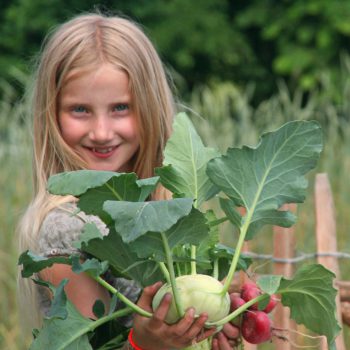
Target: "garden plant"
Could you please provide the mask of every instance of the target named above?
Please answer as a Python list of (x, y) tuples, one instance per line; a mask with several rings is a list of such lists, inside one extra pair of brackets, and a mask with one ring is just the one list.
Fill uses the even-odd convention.
[[(264, 133), (255, 147), (229, 148), (225, 154), (205, 146), (186, 114), (180, 113), (175, 117), (172, 135), (165, 148), (163, 166), (155, 170), (156, 177), (138, 180), (136, 174), (83, 170), (58, 174), (49, 178), (48, 191), (56, 195), (72, 195), (78, 198), (78, 209), (86, 213), (99, 216), (109, 228), (109, 234), (104, 236), (94, 224), (88, 222), (76, 246), (89, 257), (82, 263), (79, 256), (45, 258), (28, 251), (23, 252), (19, 259), (23, 277), (34, 277), (35, 282), (52, 289), (54, 297), (49, 315), (45, 318), (42, 329), (33, 331), (34, 339), (29, 349), (115, 349), (125, 341), (128, 330), (117, 322), (119, 318), (135, 312), (148, 317), (152, 315), (130, 301), (103, 278), (107, 270), (116, 277), (123, 277), (135, 280), (143, 287), (160, 280), (165, 282), (154, 299), (154, 309), (167, 291), (173, 294), (173, 301), (166, 322), (176, 322), (188, 307), (193, 306), (198, 314), (204, 311), (210, 315), (206, 326), (221, 328), (226, 322), (233, 322), (240, 327), (242, 337), (253, 344), (269, 341), (278, 334), (269, 315), (278, 302), (290, 308), (290, 317), (314, 333), (326, 336), (330, 350), (335, 348), (334, 341), (340, 329), (335, 316), (335, 301), (336, 291), (333, 286), (334, 274), (319, 264), (306, 264), (299, 268), (291, 279), (277, 275), (265, 275), (243, 286), (240, 296), (230, 297), (228, 292), (236, 272), (247, 270), (252, 261), (242, 253), (243, 243), (262, 233), (264, 225), (291, 226), (297, 221), (295, 215), (280, 208), (287, 203), (302, 203), (305, 199), (307, 185), (306, 174), (316, 166), (323, 146), (322, 129), (316, 121), (292, 121), (271, 132)], [(86, 272), (112, 294), (111, 310), (105, 310), (101, 301), (97, 300), (94, 306), (95, 320), (84, 318), (67, 299), (64, 290), (67, 280), (55, 287), (36, 278), (36, 273), (56, 263), (70, 264), (76, 273)], [(233, 247), (220, 243), (220, 225), (229, 220), (234, 227), (233, 234), (237, 244)], [(159, 183), (172, 193), (172, 200), (152, 201), (149, 197)], [(210, 338), (186, 349), (210, 349)], [(210, 201), (217, 201), (221, 208), (220, 213), (210, 208)], [(126, 307), (115, 311), (113, 306), (119, 298)]]

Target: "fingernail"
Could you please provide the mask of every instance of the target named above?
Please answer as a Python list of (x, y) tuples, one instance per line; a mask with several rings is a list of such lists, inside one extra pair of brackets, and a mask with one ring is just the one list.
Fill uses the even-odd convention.
[(195, 315), (195, 309), (191, 307), (191, 309), (190, 307), (187, 311), (187, 314), (192, 317), (196, 316)]

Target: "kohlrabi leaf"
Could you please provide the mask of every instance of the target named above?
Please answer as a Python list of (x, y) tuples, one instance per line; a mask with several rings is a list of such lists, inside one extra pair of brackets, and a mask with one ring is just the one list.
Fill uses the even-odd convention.
[(226, 155), (213, 159), (208, 163), (207, 172), (212, 182), (232, 200), (236, 205), (246, 208), (246, 214), (243, 218), (242, 225), (247, 229), (245, 239), (251, 239), (263, 225), (268, 224), (289, 227), (294, 223), (295, 217), (291, 213), (277, 210), (285, 203), (299, 203), (304, 201), (307, 182), (304, 175), (315, 166), (322, 148), (322, 132), (318, 123), (311, 121), (293, 121), (286, 124), (276, 131), (264, 134), (256, 148), (245, 147), (229, 149)]
[[(216, 259), (218, 260), (219, 268), (219, 279), (222, 279), (227, 276), (233, 257), (235, 253), (235, 249), (220, 243), (218, 243), (210, 250), (210, 256), (212, 261)], [(245, 256), (242, 253), (239, 257), (237, 264), (237, 271), (240, 270), (246, 271), (252, 262), (251, 258)]]
[(71, 257), (64, 257), (60, 256), (54, 257), (46, 257), (40, 256), (35, 254), (30, 251), (26, 251), (21, 254), (19, 258), (18, 265), (22, 265), (22, 271), (21, 273), (23, 278), (29, 277), (38, 272), (46, 268), (51, 266), (56, 263), (65, 264), (71, 265), (72, 262)]
[(235, 206), (234, 202), (227, 198), (219, 198), (219, 202), (222, 209), (226, 215), (227, 217), (235, 227), (240, 228), (242, 223), (242, 218), (241, 214), (237, 211), (236, 211), (234, 206)]
[(336, 307), (335, 300), (337, 292), (333, 286), (334, 274), (321, 265), (317, 264), (312, 264), (304, 266), (297, 271), (293, 279), (289, 280), (282, 277), (279, 288), (276, 292), (281, 295), (281, 301), (283, 305), (290, 308), (290, 317), (299, 324), (303, 324), (308, 329), (320, 335), (326, 335), (329, 344), (332, 344), (336, 336), (339, 332), (340, 328), (336, 319)]
[(83, 230), (80, 236), (78, 241), (73, 242), (72, 246), (78, 249), (82, 249), (82, 244), (88, 242), (93, 239), (103, 239), (103, 236), (98, 228), (95, 223), (91, 222), (93, 223), (86, 223), (83, 228)]
[(156, 174), (160, 176), (161, 183), (167, 188), (174, 193), (175, 197), (184, 197), (193, 198), (197, 207), (198, 207), (211, 196), (218, 192), (215, 187), (206, 174), (206, 165), (209, 160), (220, 154), (215, 150), (204, 146), (191, 121), (185, 113), (179, 113), (175, 118), (172, 135), (167, 142), (164, 154), (165, 155), (163, 163), (164, 167), (156, 169)]
[(112, 218), (114, 221), (116, 231), (120, 234), (125, 243), (131, 242), (148, 232), (163, 232), (167, 230), (177, 222), (181, 218), (189, 214), (192, 208), (193, 199), (187, 198), (178, 198), (178, 199), (158, 201), (140, 202), (106, 201), (103, 208)]
[(87, 214), (97, 215), (108, 225), (111, 221), (110, 217), (103, 211), (103, 203), (108, 200), (129, 201), (144, 201), (155, 189), (160, 177), (154, 177), (146, 179), (142, 179), (138, 180), (135, 173), (120, 173), (104, 171), (84, 170), (78, 171), (66, 172), (51, 176), (48, 183), (48, 189), (50, 193), (61, 195), (71, 194), (79, 198), (78, 207)]
[(130, 245), (125, 243), (112, 226), (110, 232), (107, 236), (87, 239), (83, 236), (81, 238), (81, 249), (86, 252), (99, 259), (108, 261), (110, 267), (112, 272), (115, 276), (122, 276), (137, 281), (140, 285), (145, 286), (152, 284), (162, 279), (163, 276), (158, 267), (157, 263), (151, 260), (138, 258), (137, 254), (131, 250)]
[[(169, 244), (170, 249), (186, 244), (198, 245), (205, 239), (208, 234), (209, 229), (207, 225), (205, 216), (199, 211), (193, 208), (189, 215), (182, 218), (174, 225), (164, 232)], [(135, 251), (140, 258), (145, 258), (152, 257), (158, 261), (165, 261), (165, 257), (163, 241), (159, 232), (149, 232), (130, 243), (131, 249)]]
[(39, 279), (32, 279), (35, 284), (49, 288), (53, 294), (53, 299), (51, 303), (50, 309), (47, 316), (44, 318), (48, 319), (55, 318), (66, 319), (68, 315), (67, 309), (66, 304), (67, 306), (67, 297), (64, 291), (64, 286), (68, 283), (68, 279), (63, 279), (60, 284), (56, 287), (49, 282)]
[(101, 275), (107, 271), (108, 267), (108, 262), (106, 261), (102, 261), (102, 262), (94, 258), (89, 259), (85, 259), (82, 263), (81, 258), (78, 256), (73, 256), (72, 259), (72, 271), (78, 274), (83, 272), (87, 272), (88, 273), (92, 276), (97, 277)]
[(29, 350), (40, 350), (44, 349), (57, 350), (73, 350), (80, 349), (93, 350), (89, 342), (88, 334), (92, 329), (93, 321), (84, 317), (79, 313), (71, 302), (67, 298), (63, 287), (67, 282), (67, 280), (62, 280), (61, 284), (55, 290), (55, 296), (53, 300), (54, 305), (56, 299), (67, 301), (63, 304), (61, 302), (61, 307), (65, 308), (65, 317), (56, 317), (44, 318), (43, 325), (37, 336), (32, 343)]

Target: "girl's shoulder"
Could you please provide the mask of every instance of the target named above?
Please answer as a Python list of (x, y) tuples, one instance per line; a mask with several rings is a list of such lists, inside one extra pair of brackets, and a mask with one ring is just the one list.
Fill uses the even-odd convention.
[(108, 229), (104, 223), (96, 216), (92, 215), (88, 215), (83, 212), (79, 211), (75, 203), (66, 203), (59, 206), (49, 212), (44, 219), (41, 225), (38, 236), (38, 253), (45, 256), (64, 255), (70, 255), (79, 251), (73, 247), (73, 242), (78, 240), (83, 230), (86, 223), (94, 223), (99, 229), (103, 236), (108, 234)]

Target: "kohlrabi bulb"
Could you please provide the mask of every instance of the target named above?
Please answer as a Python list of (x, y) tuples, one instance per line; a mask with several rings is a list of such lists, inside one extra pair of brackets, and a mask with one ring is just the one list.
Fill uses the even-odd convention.
[[(230, 298), (228, 293), (223, 295), (221, 294), (223, 287), (222, 283), (210, 276), (199, 274), (193, 275), (185, 275), (176, 278), (176, 284), (180, 297), (183, 309), (184, 311), (190, 307), (194, 307), (197, 315), (198, 315), (205, 311), (208, 315), (208, 321), (213, 322), (217, 321), (228, 315), (230, 308)], [(153, 299), (152, 305), (154, 310), (158, 307), (165, 293), (169, 293), (173, 294), (171, 287), (168, 283), (162, 286)], [(176, 322), (179, 318), (176, 309), (175, 303), (173, 297), (171, 305), (166, 318), (166, 322), (170, 324)]]

